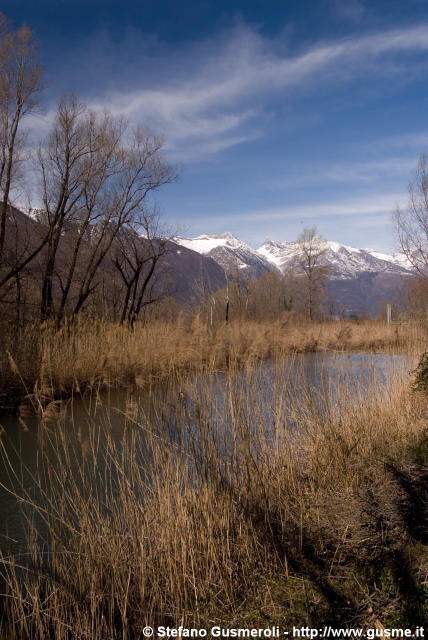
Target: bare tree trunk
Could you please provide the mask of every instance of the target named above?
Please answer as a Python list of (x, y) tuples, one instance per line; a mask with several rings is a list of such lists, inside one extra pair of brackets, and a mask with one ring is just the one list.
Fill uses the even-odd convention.
[(49, 255), (47, 259), (42, 280), (41, 297), (41, 312), (40, 314), (42, 323), (49, 319), (53, 316), (53, 278), (55, 266), (55, 259), (56, 249), (49, 249)]
[(22, 284), (21, 273), (18, 272), (15, 277), (16, 289), (16, 330), (18, 334), (22, 324), (21, 310), (22, 298)]
[(0, 36), (0, 67), (2, 74), (2, 80), (0, 94), (0, 140), (2, 161), (0, 167), (0, 189), (2, 193), (0, 204), (0, 264), (3, 263), (6, 238), (6, 224), (15, 167), (19, 159), (20, 145), (22, 148), (22, 137), (18, 140), (18, 133), (22, 119), (36, 106), (35, 96), (40, 89), (41, 70), (36, 60), (36, 46), (32, 32), (25, 25), (15, 32), (11, 32), (3, 14), (0, 14), (2, 29)]

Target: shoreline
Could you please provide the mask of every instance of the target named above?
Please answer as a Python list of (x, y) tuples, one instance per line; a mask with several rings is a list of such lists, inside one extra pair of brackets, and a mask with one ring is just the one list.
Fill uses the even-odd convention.
[[(422, 353), (428, 345), (428, 332), (419, 325), (387, 325), (373, 321), (358, 324), (347, 321), (316, 323), (252, 322), (235, 321), (212, 330), (199, 322), (138, 326), (133, 330), (107, 322), (83, 320), (58, 331), (53, 327), (32, 330), (38, 338), (38, 363), (25, 352), (25, 343), (21, 353), (19, 342), (14, 353), (5, 348), (0, 356), (0, 413), (16, 412), (24, 401), (43, 405), (56, 400), (65, 400), (77, 392), (84, 392), (92, 388), (121, 388), (133, 383), (145, 387), (176, 375), (214, 372), (296, 354), (334, 351), (351, 352)], [(30, 348), (34, 352), (34, 338)]]

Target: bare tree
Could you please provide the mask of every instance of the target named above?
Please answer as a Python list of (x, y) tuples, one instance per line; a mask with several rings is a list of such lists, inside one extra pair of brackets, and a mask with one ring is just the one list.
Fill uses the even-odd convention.
[(160, 260), (167, 252), (171, 235), (160, 229), (159, 222), (159, 215), (156, 209), (149, 212), (143, 209), (140, 215), (138, 223), (138, 231), (135, 227), (136, 218), (133, 225), (125, 227), (118, 236), (116, 244), (117, 245), (113, 262), (120, 275), (123, 282), (124, 290), (122, 310), (120, 320), (121, 324), (126, 323), (132, 327), (143, 308), (156, 302), (162, 297), (163, 290), (157, 286), (156, 278), (157, 270)]
[(44, 255), (42, 277), (41, 321), (47, 320), (53, 313), (53, 281), (59, 244), (67, 223), (75, 216), (82, 203), (85, 180), (86, 159), (90, 154), (90, 150), (82, 117), (85, 112), (85, 107), (79, 103), (75, 96), (67, 96), (61, 100), (49, 138), (39, 149), (39, 156), (44, 210), (39, 217), (39, 222), (47, 228), (47, 247)]
[[(60, 323), (68, 306), (71, 314), (77, 314), (103, 279), (97, 276), (121, 229), (141, 226), (141, 220), (148, 222), (148, 218), (142, 215), (143, 205), (149, 193), (175, 178), (174, 169), (160, 157), (163, 140), (142, 129), (129, 130), (124, 122), (106, 113), (101, 116), (91, 112), (73, 96), (66, 96), (60, 103), (51, 134), (39, 151), (44, 207), (41, 221), (48, 230), (48, 241), (44, 256), (42, 283), (41, 321), (55, 316)], [(56, 296), (59, 301), (55, 310), (53, 305)], [(59, 293), (54, 295), (54, 280)]]
[(138, 233), (149, 234), (151, 238), (157, 226), (157, 216), (146, 215), (147, 197), (162, 186), (176, 180), (177, 174), (173, 167), (163, 159), (161, 152), (164, 142), (162, 137), (152, 135), (147, 129), (137, 128), (131, 131), (127, 137), (123, 139), (117, 155), (119, 165), (108, 181), (108, 185), (100, 202), (100, 209), (104, 214), (95, 229), (96, 233), (92, 234), (90, 249), (85, 269), (85, 276), (82, 280), (73, 313), (78, 313), (89, 295), (100, 283), (96, 278), (99, 268), (104, 261), (120, 231), (124, 228), (133, 229)]
[(240, 281), (236, 278), (228, 281), (227, 286), (218, 290), (202, 303), (201, 309), (206, 315), (208, 322), (211, 326), (224, 322), (227, 303), (229, 299), (229, 315), (234, 318), (244, 318), (259, 321), (289, 317), (290, 312), (300, 309), (295, 309), (296, 291), (299, 287), (292, 270), (283, 275), (276, 272), (267, 273), (258, 278), (247, 278)]
[(321, 305), (324, 295), (324, 287), (329, 275), (328, 267), (322, 264), (322, 259), (327, 250), (326, 240), (317, 234), (316, 227), (314, 227), (304, 229), (297, 239), (298, 249), (294, 262), (299, 271), (304, 274), (306, 283), (306, 306), (309, 318), (313, 320)]
[(428, 279), (428, 164), (428, 158), (427, 154), (422, 154), (419, 159), (414, 178), (409, 185), (409, 201), (406, 209), (397, 208), (394, 214), (394, 222), (401, 250), (418, 275), (424, 279)]
[(403, 290), (402, 292), (405, 303), (406, 310), (411, 317), (414, 317), (427, 320), (428, 283), (428, 278), (420, 276), (415, 277), (410, 279), (406, 278), (405, 285), (403, 282)]
[(41, 88), (41, 69), (37, 60), (37, 47), (34, 37), (33, 32), (24, 25), (15, 32), (11, 30), (4, 16), (0, 13), (0, 265), (3, 266), (7, 227), (6, 223), (7, 217), (10, 212), (10, 197), (13, 185), (13, 181), (21, 160), (25, 139), (25, 135), (21, 133), (20, 126), (24, 117), (34, 109), (37, 103), (37, 95)]

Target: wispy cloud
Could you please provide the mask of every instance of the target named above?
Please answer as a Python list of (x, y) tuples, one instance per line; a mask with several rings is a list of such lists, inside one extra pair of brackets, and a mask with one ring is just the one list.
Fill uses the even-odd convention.
[[(211, 40), (193, 44), (183, 51), (159, 44), (149, 53), (145, 47), (138, 49), (138, 36), (133, 32), (130, 42), (113, 43), (104, 33), (102, 49), (94, 41), (92, 65), (102, 70), (96, 80), (92, 77), (85, 88), (86, 98), (93, 108), (102, 109), (108, 107), (111, 111), (125, 115), (131, 121), (146, 121), (167, 137), (169, 150), (178, 157), (198, 159), (201, 155), (214, 153), (258, 137), (266, 124), (266, 114), (275, 99), (291, 105), (300, 88), (315, 92), (317, 87), (349, 79), (370, 69), (371, 74), (408, 74), (411, 66), (404, 55), (428, 50), (428, 24), (414, 26), (317, 44), (295, 54), (284, 53), (284, 43), (262, 37), (258, 32), (244, 25), (218, 35)], [(120, 46), (122, 50), (114, 70), (114, 50)], [(92, 56), (91, 50), (85, 50), (86, 59)], [(361, 10), (355, 2), (355, 15)], [(393, 60), (394, 54), (400, 54), (399, 60)], [(111, 79), (113, 74), (115, 78), (114, 90)], [(67, 63), (76, 66), (76, 60)], [(84, 83), (82, 76), (76, 82)]]
[(292, 204), (288, 206), (264, 208), (252, 210), (245, 210), (229, 211), (211, 218), (205, 217), (206, 222), (214, 221), (220, 218), (231, 221), (243, 220), (250, 221), (258, 221), (264, 224), (271, 221), (280, 220), (286, 221), (293, 220), (305, 221), (309, 220), (316, 224), (317, 220), (334, 217), (361, 216), (366, 215), (391, 214), (395, 206), (406, 204), (408, 194), (404, 191), (394, 193), (376, 194), (342, 200), (319, 202), (307, 205)]
[(283, 190), (291, 187), (298, 188), (316, 185), (338, 184), (355, 186), (356, 183), (366, 184), (378, 182), (381, 178), (391, 178), (395, 176), (402, 176), (411, 173), (415, 166), (415, 156), (407, 157), (384, 158), (376, 161), (360, 161), (336, 163), (322, 167), (307, 165), (299, 167), (285, 177), (274, 178), (266, 181), (265, 185), (272, 190)]
[(356, 246), (365, 246), (380, 250), (394, 251), (398, 248), (394, 244), (392, 220), (392, 213), (396, 205), (406, 204), (407, 196), (405, 192), (388, 193), (368, 195), (342, 200), (322, 201), (315, 204), (304, 205), (298, 204), (281, 207), (271, 207), (249, 210), (231, 210), (222, 214), (204, 216), (203, 227), (198, 232), (218, 233), (227, 229), (257, 248), (266, 238), (273, 238), (280, 241), (287, 240), (295, 240), (304, 227), (316, 225), (319, 233), (330, 239)]
[(333, 0), (332, 5), (332, 9), (331, 14), (337, 19), (345, 20), (354, 23), (359, 23), (363, 17), (366, 12), (365, 6), (358, 0), (347, 0), (345, 3), (341, 0)]
[(374, 145), (379, 152), (396, 153), (400, 151), (408, 152), (410, 150), (419, 153), (426, 152), (428, 148), (428, 131), (425, 130), (421, 131), (410, 131), (382, 137), (378, 137), (375, 141), (365, 142), (358, 145), (358, 151), (366, 152), (373, 149)]
[[(284, 43), (263, 37), (255, 30), (243, 25), (207, 41), (196, 43), (182, 51), (157, 44), (150, 54), (144, 46), (140, 52), (138, 44), (144, 36), (133, 31), (128, 42), (115, 43), (102, 32), (102, 47), (94, 40), (91, 48), (85, 50), (85, 55), (100, 72), (96, 78), (81, 73), (74, 88), (94, 109), (108, 109), (114, 113), (123, 115), (133, 122), (148, 122), (155, 131), (165, 135), (171, 157), (186, 161), (194, 161), (260, 137), (269, 125), (268, 113), (275, 112), (275, 100), (292, 110), (293, 101), (299, 94), (299, 89), (316, 93), (318, 87), (352, 78), (370, 69), (370, 74), (392, 74), (406, 76), (413, 67), (405, 55), (428, 50), (428, 23), (415, 26), (317, 44), (296, 54), (284, 53)], [(41, 132), (53, 118), (52, 104), (37, 125)], [(65, 66), (83, 68), (73, 57), (63, 60)], [(119, 47), (121, 52), (114, 68), (114, 53)], [(400, 54), (398, 64), (393, 58), (395, 54)]]

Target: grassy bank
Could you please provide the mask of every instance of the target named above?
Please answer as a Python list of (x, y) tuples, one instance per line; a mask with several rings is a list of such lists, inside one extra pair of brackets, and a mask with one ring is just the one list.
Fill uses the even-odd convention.
[[(153, 424), (136, 404), (129, 401), (120, 442), (112, 440), (110, 425), (91, 425), (85, 437), (80, 426), (67, 431), (61, 418), (40, 423), (38, 433), (41, 460), (34, 477), (43, 498), (38, 506), (16, 478), (17, 491), (28, 516), (28, 554), (16, 557), (4, 555), (0, 564), (5, 586), (1, 637), (27, 639), (67, 639), (142, 638), (144, 625), (254, 627), (305, 625), (413, 627), (425, 624), (428, 615), (427, 476), (428, 448), (426, 395), (410, 392), (410, 379), (405, 370), (390, 373), (387, 384), (373, 377), (364, 394), (344, 380), (325, 380), (325, 394), (317, 399), (311, 387), (287, 364), (276, 363), (268, 380), (257, 368), (247, 368), (244, 375), (227, 374), (220, 394), (216, 377), (208, 376), (195, 384), (184, 377), (169, 420)], [(33, 522), (43, 522), (45, 535), (37, 539)], [(98, 429), (105, 429), (104, 437), (98, 438)]]
[(142, 385), (188, 371), (213, 371), (262, 359), (282, 357), (286, 354), (320, 350), (346, 350), (375, 351), (389, 350), (411, 352), (415, 347), (421, 352), (427, 340), (427, 332), (419, 325), (388, 326), (384, 323), (366, 322), (359, 324), (347, 322), (327, 322), (317, 324), (295, 319), (289, 322), (232, 322), (211, 330), (197, 318), (192, 322), (180, 320), (173, 324), (169, 323), (139, 324), (132, 330), (124, 326), (82, 318), (58, 331), (52, 326), (42, 327), (28, 327), (17, 335), (4, 332), (0, 354), (0, 405), (14, 405), (20, 396), (34, 393), (48, 400), (93, 385), (119, 385), (135, 380)]

